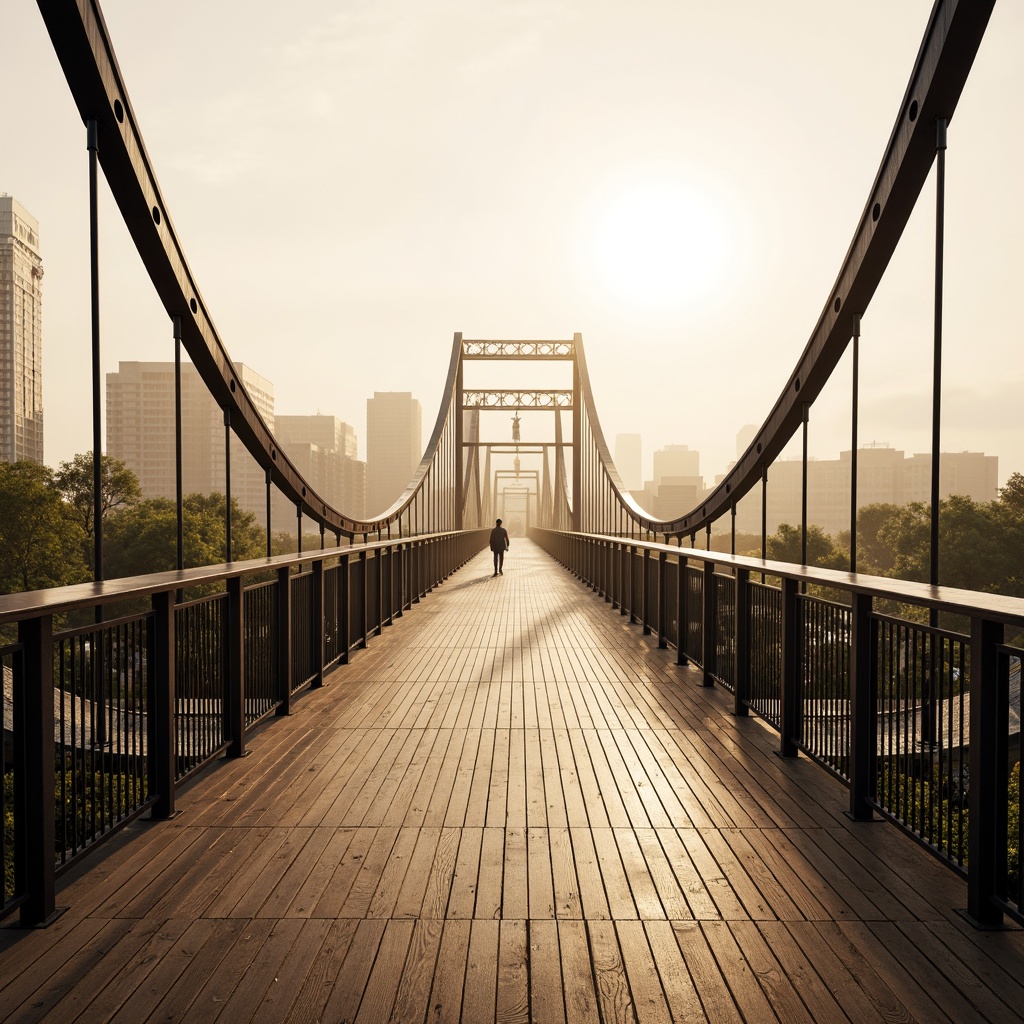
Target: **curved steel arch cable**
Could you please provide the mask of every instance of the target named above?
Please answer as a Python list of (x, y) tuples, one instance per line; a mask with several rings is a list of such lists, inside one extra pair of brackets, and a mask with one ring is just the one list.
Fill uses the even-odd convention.
[[(443, 454), (439, 447), (445, 424), (453, 421), (443, 400), (431, 441), (409, 488), (386, 512), (372, 520), (355, 520), (327, 503), (287, 458), (235, 373), (228, 351), (219, 335), (190, 270), (157, 183), (97, 0), (36, 0), (82, 120), (95, 119), (98, 125), (100, 163), (115, 201), (166, 312), (181, 319), (183, 345), (216, 403), (230, 412), (231, 429), (280, 490), (313, 521), (340, 535), (380, 533), (413, 518), (413, 504), (423, 505), (422, 488), (447, 486), (447, 473), (432, 471), (433, 461)], [(455, 521), (451, 503), (434, 494), (420, 519), (438, 529)], [(453, 379), (450, 370), (445, 393), (451, 402)]]
[[(834, 285), (808, 341), (773, 408), (744, 454), (700, 505), (673, 520), (657, 520), (641, 509), (625, 490), (612, 461), (598, 421), (580, 345), (578, 352), (588, 422), (596, 459), (602, 464), (608, 487), (626, 514), (643, 529), (674, 536), (702, 531), (723, 515), (761, 481), (762, 468), (772, 463), (801, 426), (803, 406), (812, 404), (833, 372), (852, 337), (854, 317), (864, 314), (897, 246), (930, 171), (936, 151), (936, 120), (951, 120), (987, 26), (995, 0), (936, 0), (891, 135), (852, 241)], [(612, 532), (611, 522), (603, 524)]]

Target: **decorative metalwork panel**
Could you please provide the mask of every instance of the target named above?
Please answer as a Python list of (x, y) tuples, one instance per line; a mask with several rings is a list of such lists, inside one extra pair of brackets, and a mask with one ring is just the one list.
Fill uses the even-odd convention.
[(479, 390), (475, 391), (465, 390), (463, 394), (463, 408), (476, 408), (527, 409), (542, 408), (573, 409), (572, 390)]
[(464, 359), (495, 359), (570, 360), (574, 358), (574, 343), (570, 341), (473, 341), (463, 340), (462, 354)]

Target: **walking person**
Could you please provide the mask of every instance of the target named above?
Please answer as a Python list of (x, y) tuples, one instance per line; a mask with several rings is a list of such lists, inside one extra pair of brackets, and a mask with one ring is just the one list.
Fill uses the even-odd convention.
[(509, 547), (509, 536), (507, 530), (501, 526), (502, 520), (498, 518), (495, 525), (490, 534), (489, 545), (493, 554), (494, 564), (494, 571), (493, 576), (502, 575), (502, 570), (504, 554)]

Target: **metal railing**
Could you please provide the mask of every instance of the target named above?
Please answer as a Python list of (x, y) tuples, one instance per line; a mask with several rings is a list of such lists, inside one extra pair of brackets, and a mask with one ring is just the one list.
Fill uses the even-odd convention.
[[(220, 755), (243, 756), (247, 732), (270, 715), (289, 713), (293, 694), (303, 686), (321, 686), (327, 669), (345, 660), (483, 547), (488, 533), (480, 531), (437, 534), (65, 588), (0, 597), (0, 625), (17, 622), (19, 642), (0, 647), (4, 686), (5, 765), (2, 795), (4, 896), (0, 919), (18, 909), (23, 925), (42, 923), (55, 915), (56, 877), (85, 853), (147, 809), (158, 819), (174, 815), (176, 790), (181, 781)], [(137, 607), (144, 598), (150, 608), (104, 622), (102, 613), (126, 600)], [(55, 617), (85, 615), (93, 623), (54, 632)], [(185, 602), (180, 594), (191, 586), (217, 591)]]
[[(545, 550), (665, 645), (675, 644), (678, 664), (699, 665), (704, 685), (724, 684), (732, 693), (735, 714), (756, 713), (779, 732), (782, 756), (808, 755), (849, 789), (851, 818), (865, 821), (881, 814), (968, 880), (968, 915), (982, 925), (998, 924), (1006, 913), (1024, 924), (1024, 887), (1018, 862), (1024, 831), (1019, 779), (1021, 649), (1004, 644), (1005, 630), (1024, 628), (1024, 600), (640, 541), (631, 538), (536, 530), (531, 535)], [(642, 568), (643, 587), (621, 586), (613, 567), (619, 564)], [(966, 633), (927, 624), (935, 612), (970, 623)], [(678, 622), (668, 630), (667, 618), (678, 611)]]

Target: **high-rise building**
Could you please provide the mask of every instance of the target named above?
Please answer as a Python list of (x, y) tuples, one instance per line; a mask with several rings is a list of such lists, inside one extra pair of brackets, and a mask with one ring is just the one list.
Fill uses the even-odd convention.
[[(315, 415), (276, 415), (274, 423), (274, 433), (285, 454), (325, 501), (351, 518), (362, 519), (365, 513), (366, 465), (357, 459), (357, 437), (352, 426), (332, 416), (319, 414)], [(279, 521), (275, 510), (275, 521)]]
[[(905, 455), (904, 451), (878, 444), (858, 448), (857, 509), (873, 504), (901, 504), (930, 501), (931, 454)], [(851, 510), (850, 490), (851, 474), (851, 451), (842, 451), (838, 459), (809, 460), (807, 467), (807, 506), (809, 523), (832, 535), (849, 530)], [(941, 499), (961, 494), (979, 502), (994, 501), (998, 496), (998, 457), (977, 452), (941, 453), (939, 463), (939, 490)], [(802, 460), (777, 460), (769, 467), (766, 494), (767, 532), (772, 535), (783, 522), (798, 527), (802, 518), (803, 471)], [(739, 503), (737, 515), (737, 532), (760, 533), (761, 502), (759, 497)]]
[(12, 197), (0, 194), (0, 460), (10, 462), (25, 460), (42, 464), (44, 455), (42, 376), (41, 284), (43, 273), (40, 251), (38, 222)]
[[(175, 440), (175, 390), (173, 362), (120, 362), (118, 372), (107, 374), (106, 452), (126, 463), (138, 477), (144, 497), (176, 497)], [(182, 419), (182, 493), (225, 493), (226, 482), (224, 413), (216, 403), (191, 363), (181, 364)], [(230, 441), (231, 494), (242, 509), (252, 512), (260, 523), (266, 523), (266, 473), (232, 433)], [(236, 374), (271, 431), (274, 425), (273, 384), (243, 364), (235, 363)]]
[(422, 439), (422, 415), (420, 403), (407, 392), (375, 392), (373, 398), (367, 400), (366, 515), (372, 519), (387, 510), (408, 486), (423, 454)]
[(614, 461), (625, 486), (631, 491), (639, 491), (643, 486), (642, 457), (642, 439), (640, 434), (634, 433), (616, 434)]

